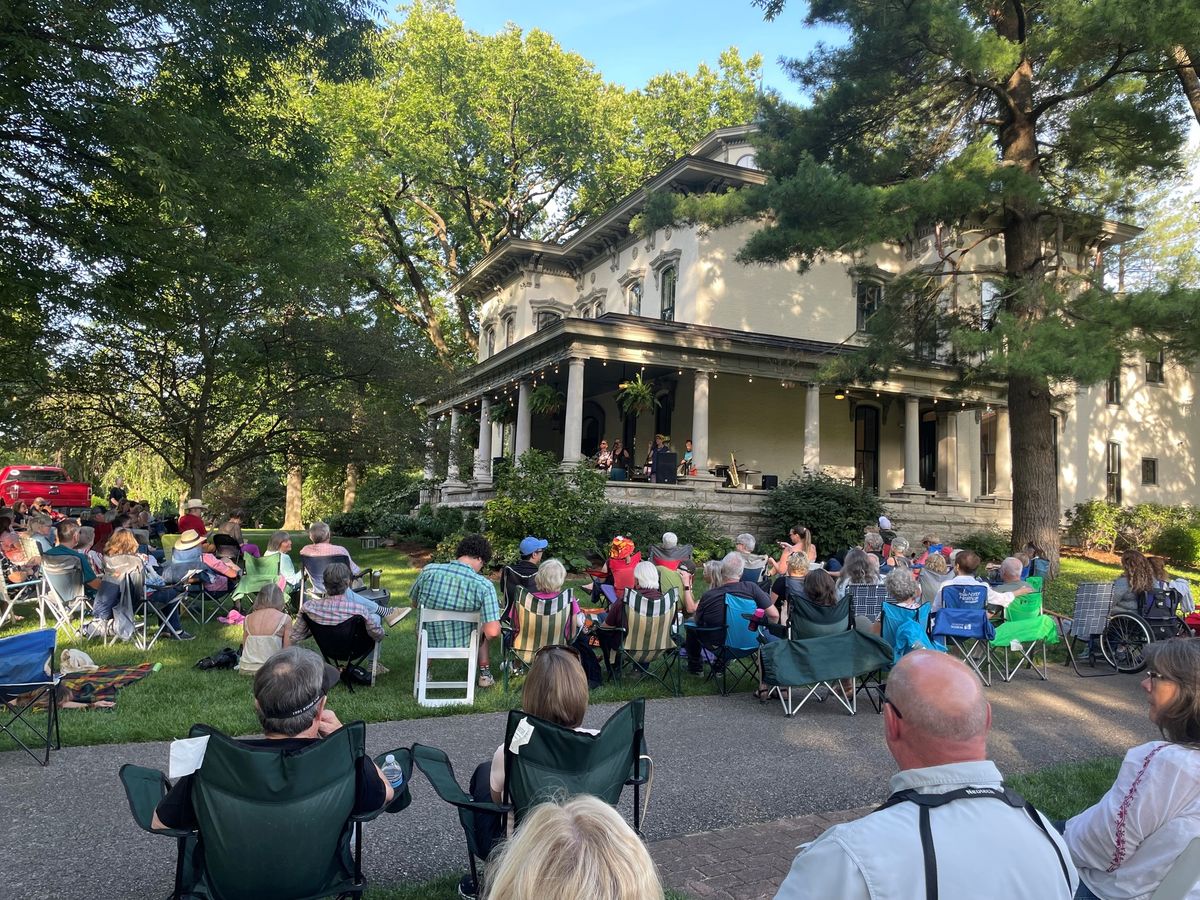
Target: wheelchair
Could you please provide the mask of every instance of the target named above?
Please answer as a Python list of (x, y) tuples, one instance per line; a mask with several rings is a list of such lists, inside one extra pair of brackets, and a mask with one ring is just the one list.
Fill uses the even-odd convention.
[(1150, 643), (1190, 634), (1190, 630), (1181, 614), (1182, 599), (1178, 591), (1171, 587), (1142, 593), (1139, 597), (1137, 612), (1120, 611), (1111, 613), (1100, 637), (1100, 649), (1107, 662), (1120, 673), (1139, 673), (1145, 666), (1144, 649)]

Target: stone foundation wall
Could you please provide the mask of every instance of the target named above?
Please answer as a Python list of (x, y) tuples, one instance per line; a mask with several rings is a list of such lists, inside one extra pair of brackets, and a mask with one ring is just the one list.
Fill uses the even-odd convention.
[[(654, 509), (666, 516), (687, 508), (696, 508), (713, 516), (730, 539), (743, 532), (754, 534), (760, 540), (771, 539), (769, 524), (762, 511), (767, 491), (723, 488), (717, 480), (693, 480), (676, 485), (660, 485), (630, 482), (608, 482), (605, 493), (611, 502)], [(943, 541), (953, 542), (969, 533), (989, 528), (1011, 530), (1011, 502), (1006, 500), (968, 502), (938, 498), (930, 493), (908, 494), (896, 492), (883, 500), (895, 531), (917, 544), (925, 533), (935, 533)], [(430, 503), (478, 511), (493, 494), (493, 489), (465, 485), (463, 490), (441, 489), (430, 493)]]

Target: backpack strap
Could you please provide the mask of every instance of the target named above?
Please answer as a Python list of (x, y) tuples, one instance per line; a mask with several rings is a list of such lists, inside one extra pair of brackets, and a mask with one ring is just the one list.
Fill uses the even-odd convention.
[(914, 803), (919, 809), (919, 831), (921, 839), (927, 900), (939, 900), (936, 854), (933, 843), (930, 820), (930, 809), (958, 800), (992, 798), (1001, 800), (1011, 807), (1024, 810), (1042, 832), (1055, 851), (1070, 892), (1070, 874), (1061, 850), (1048, 831), (1042, 818), (1031, 804), (1011, 788), (969, 787), (941, 794), (928, 794), (909, 789), (893, 793), (875, 812), (906, 802)]

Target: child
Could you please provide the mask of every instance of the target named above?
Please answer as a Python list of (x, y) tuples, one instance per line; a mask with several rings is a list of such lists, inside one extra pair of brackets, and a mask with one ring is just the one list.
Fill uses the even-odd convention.
[(283, 592), (277, 584), (269, 584), (259, 590), (251, 612), (243, 621), (244, 638), (238, 669), (244, 674), (253, 675), (273, 655), (289, 645), (291, 618), (284, 610), (285, 600)]

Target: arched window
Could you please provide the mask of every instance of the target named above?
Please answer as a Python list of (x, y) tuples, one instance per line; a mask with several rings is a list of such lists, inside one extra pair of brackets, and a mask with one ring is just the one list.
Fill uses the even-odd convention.
[(739, 167), (751, 169), (757, 169), (755, 153), (745, 153), (737, 159), (736, 164)]
[(882, 281), (865, 277), (861, 277), (855, 280), (856, 314), (856, 327), (858, 331), (865, 331), (867, 322), (882, 305), (884, 297), (884, 286)]
[(558, 321), (561, 317), (559, 313), (547, 310), (542, 310), (537, 313), (536, 326), (536, 330), (540, 331)]
[(485, 359), (494, 355), (495, 351), (495, 345), (496, 335), (494, 326), (489, 326), (485, 332)]
[(662, 321), (673, 322), (675, 318), (675, 306), (677, 275), (677, 270), (673, 265), (663, 270), (660, 276), (661, 280), (661, 296), (660, 317)]
[(640, 280), (631, 283), (628, 290), (629, 310), (629, 314), (633, 316), (641, 316), (642, 290), (642, 283)]
[(506, 348), (512, 345), (514, 337), (514, 317), (510, 315), (503, 318), (503, 335), (504, 347)]

